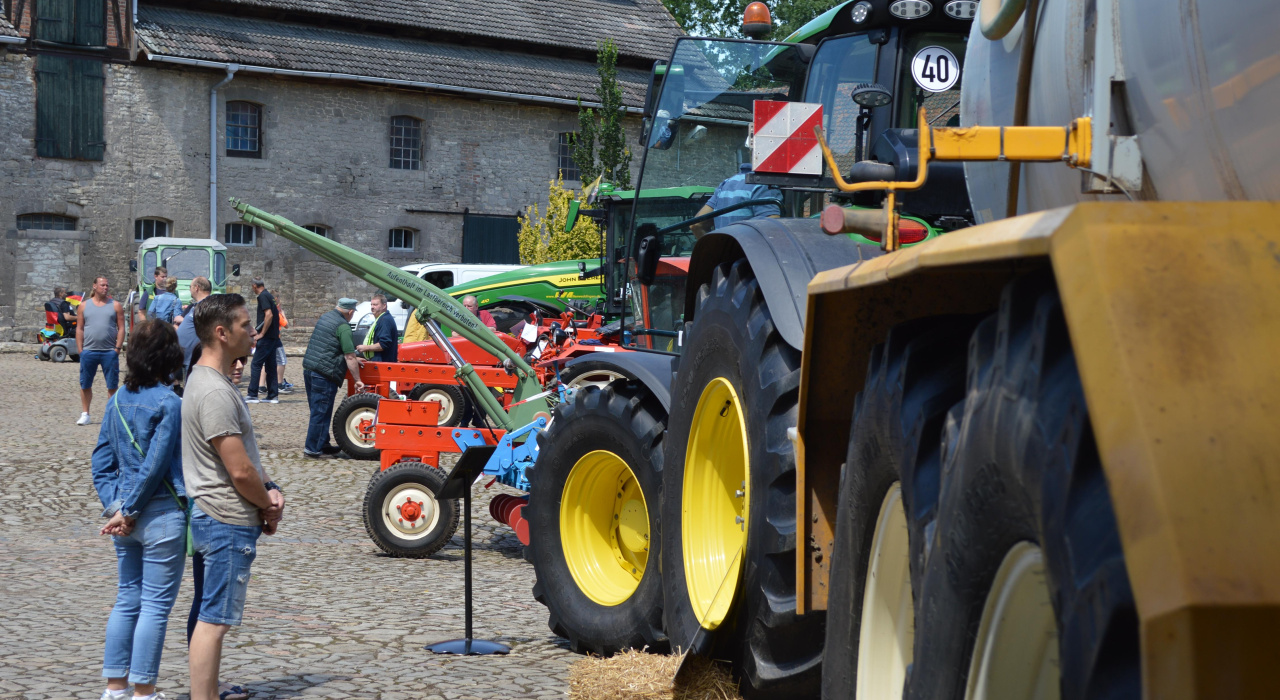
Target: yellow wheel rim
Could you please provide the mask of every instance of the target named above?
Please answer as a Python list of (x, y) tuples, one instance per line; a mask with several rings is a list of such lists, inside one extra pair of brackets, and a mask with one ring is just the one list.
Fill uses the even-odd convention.
[(742, 568), (742, 556), (746, 542), (746, 521), (749, 505), (749, 471), (746, 432), (741, 402), (731, 383), (723, 378), (715, 378), (704, 390), (694, 413), (685, 460), (682, 499), (682, 543), (685, 574), (691, 606), (703, 629), (713, 630), (723, 623), (733, 602)]
[(571, 470), (562, 493), (560, 513), (561, 544), (570, 573), (581, 591), (592, 601), (605, 606), (615, 606), (627, 600), (638, 587), (647, 563), (650, 536), (647, 506), (642, 490), (629, 466), (620, 457), (609, 451), (598, 450), (589, 453), (578, 460)]

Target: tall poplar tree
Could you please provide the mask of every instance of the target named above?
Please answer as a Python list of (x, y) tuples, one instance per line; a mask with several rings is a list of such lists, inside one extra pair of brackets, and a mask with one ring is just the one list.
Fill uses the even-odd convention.
[(617, 47), (613, 39), (606, 39), (599, 47), (597, 58), (597, 69), (600, 81), (596, 92), (601, 106), (599, 111), (583, 107), (579, 97), (579, 130), (573, 139), (573, 160), (578, 167), (584, 184), (595, 180), (597, 176), (603, 175), (603, 180), (623, 189), (630, 187), (630, 173), (631, 153), (627, 147), (624, 120), (626, 114), (621, 88), (617, 79)]

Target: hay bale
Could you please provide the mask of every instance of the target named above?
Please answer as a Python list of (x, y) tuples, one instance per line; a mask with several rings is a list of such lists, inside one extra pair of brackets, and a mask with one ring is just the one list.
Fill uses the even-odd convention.
[(659, 655), (630, 650), (608, 658), (588, 656), (575, 663), (569, 674), (569, 700), (741, 700), (737, 685), (724, 667), (701, 657), (690, 658), (690, 665), (681, 676), (680, 685), (675, 684), (676, 674), (684, 655)]

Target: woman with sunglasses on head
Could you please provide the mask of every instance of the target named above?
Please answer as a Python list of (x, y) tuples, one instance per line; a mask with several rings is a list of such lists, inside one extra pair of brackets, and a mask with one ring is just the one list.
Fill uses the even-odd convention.
[(134, 685), (133, 698), (163, 698), (155, 689), (168, 618), (179, 590), (184, 566), (186, 529), (185, 496), (181, 458), (181, 401), (168, 384), (182, 369), (183, 353), (171, 324), (153, 318), (136, 327), (131, 337), (123, 388), (108, 401), (92, 459), (93, 481), (109, 522), (99, 532), (113, 536), (118, 562), (118, 597), (107, 624), (103, 672), (108, 681), (103, 700), (126, 700), (129, 682)]

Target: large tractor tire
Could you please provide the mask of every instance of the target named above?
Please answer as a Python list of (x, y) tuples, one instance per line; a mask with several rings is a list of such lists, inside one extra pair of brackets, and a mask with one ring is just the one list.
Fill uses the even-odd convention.
[(841, 480), (829, 586), (822, 696), (832, 700), (901, 698), (913, 647), (914, 622), (913, 593), (924, 567), (926, 539), (935, 517), (940, 479), (940, 437), (950, 409), (964, 399), (966, 351), (977, 318), (918, 320), (892, 329), (886, 341), (872, 350), (865, 386), (855, 401), (849, 446)]
[(1017, 279), (1005, 289), (998, 313), (981, 323), (970, 346), (965, 401), (942, 432), (942, 478), (937, 516), (916, 601), (914, 654), (906, 697), (933, 700), (978, 700), (1013, 698), (1111, 699), (1141, 697), (1138, 621), (1116, 523), (1060, 301), (1050, 273)]
[(529, 470), (530, 500), (524, 512), (531, 532), (526, 556), (535, 566), (534, 597), (548, 608), (550, 630), (569, 641), (574, 651), (608, 655), (629, 648), (665, 649), (667, 641), (662, 631), (662, 590), (657, 548), (663, 455), (662, 440), (666, 415), (660, 404), (636, 383), (620, 381), (603, 388), (585, 386), (572, 402), (557, 407), (550, 429), (540, 439), (541, 450), (535, 467)]
[(357, 393), (344, 399), (333, 414), (332, 425), (333, 437), (340, 448), (352, 459), (369, 460), (378, 459), (379, 454), (374, 445), (374, 437), (373, 426), (376, 422), (378, 403), (383, 397), (373, 393)]
[(731, 657), (745, 696), (799, 697), (816, 695), (820, 684), (824, 614), (795, 615), (795, 464), (787, 429), (796, 424), (800, 353), (785, 343), (774, 326), (767, 302), (746, 260), (720, 266), (698, 291), (695, 321), (686, 325), (684, 349), (672, 388), (671, 414), (664, 452), (662, 555), (666, 631), (673, 647)]
[(396, 557), (411, 558), (426, 558), (447, 545), (458, 528), (460, 509), (457, 499), (437, 501), (433, 494), (445, 483), (446, 475), (443, 471), (414, 460), (405, 460), (375, 474), (367, 487), (363, 510), (366, 531), (375, 544), (386, 553)]
[(417, 401), (436, 401), (441, 405), (437, 421), (438, 425), (444, 427), (453, 427), (459, 425), (469, 409), (469, 401), (461, 387), (454, 385), (436, 385), (418, 384), (408, 394), (409, 399)]

